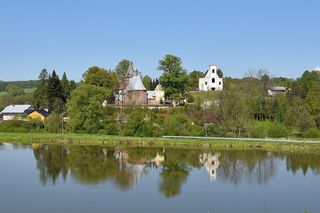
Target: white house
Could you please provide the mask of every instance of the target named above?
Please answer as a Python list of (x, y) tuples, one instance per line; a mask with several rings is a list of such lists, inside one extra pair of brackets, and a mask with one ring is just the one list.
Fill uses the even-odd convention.
[(205, 77), (199, 79), (199, 91), (219, 91), (223, 90), (223, 78), (220, 78), (217, 72), (218, 69), (216, 65), (210, 65), (209, 68), (205, 74)]
[(8, 105), (4, 110), (0, 112), (0, 118), (5, 121), (8, 120), (22, 120), (24, 119), (23, 114), (25, 114), (28, 109), (30, 109), (31, 105)]

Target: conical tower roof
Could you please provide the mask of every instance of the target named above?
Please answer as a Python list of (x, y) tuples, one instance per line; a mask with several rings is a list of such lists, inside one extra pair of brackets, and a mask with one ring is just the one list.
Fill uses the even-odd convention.
[(126, 77), (130, 78), (136, 75), (135, 69), (134, 68), (132, 64), (132, 62), (130, 62), (129, 65), (127, 72)]

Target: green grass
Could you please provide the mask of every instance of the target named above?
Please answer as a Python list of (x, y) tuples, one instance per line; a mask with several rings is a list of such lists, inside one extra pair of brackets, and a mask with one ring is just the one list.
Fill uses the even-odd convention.
[(209, 92), (201, 91), (197, 91), (189, 93), (194, 97), (195, 101), (196, 99), (205, 100), (214, 100), (218, 98), (219, 94), (219, 92), (217, 91), (207, 91)]
[(158, 138), (145, 138), (135, 137), (113, 136), (100, 135), (78, 134), (62, 134), (40, 133), (0, 133), (0, 142), (4, 142), (28, 144), (38, 143), (49, 144), (72, 144), (95, 145), (111, 145), (156, 146), (191, 147), (217, 149), (247, 150), (252, 149), (260, 149), (270, 151), (308, 152), (320, 153), (320, 144), (294, 143), (266, 142), (239, 141), (225, 140), (194, 139), (180, 139)]
[(25, 94), (29, 94), (34, 92), (36, 88), (25, 88), (24, 90)]
[(4, 96), (8, 93), (6, 92), (0, 92), (0, 97), (3, 96)]
[[(34, 92), (36, 88), (27, 88), (23, 89), (25, 94), (30, 94)], [(2, 91), (1, 93), (0, 91), (0, 97), (3, 96), (4, 96), (8, 93), (6, 91)]]

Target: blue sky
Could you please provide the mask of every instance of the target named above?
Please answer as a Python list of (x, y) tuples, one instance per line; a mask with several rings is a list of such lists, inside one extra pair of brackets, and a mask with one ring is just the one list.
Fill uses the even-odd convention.
[(37, 79), (39, 73), (42, 68), (46, 68), (50, 71), (54, 68), (60, 75), (65, 71), (71, 79), (80, 80), (83, 72), (90, 66), (96, 65), (112, 70), (120, 60), (125, 58), (132, 60), (142, 74), (157, 77), (162, 73), (157, 70), (158, 61), (166, 54), (173, 54), (182, 58), (184, 67), (189, 71), (196, 69), (205, 71), (209, 64), (217, 64), (224, 72), (226, 76), (241, 77), (249, 70), (263, 68), (268, 70), (272, 76), (299, 77), (304, 70), (320, 66), (320, 0), (260, 0), (218, 0), (91, 0), (54, 0), (50, 1), (36, 0), (1, 0), (0, 5), (0, 80), (18, 80)]

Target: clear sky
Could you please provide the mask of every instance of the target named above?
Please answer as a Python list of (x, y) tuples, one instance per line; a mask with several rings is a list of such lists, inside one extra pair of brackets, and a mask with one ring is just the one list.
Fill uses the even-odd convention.
[(71, 79), (80, 80), (83, 72), (90, 66), (96, 65), (112, 70), (120, 60), (125, 58), (133, 61), (135, 65), (142, 74), (157, 77), (162, 73), (157, 70), (158, 61), (166, 54), (173, 54), (182, 58), (184, 67), (189, 71), (195, 69), (205, 71), (209, 64), (217, 64), (223, 71), (226, 76), (237, 77), (242, 77), (245, 72), (252, 69), (266, 68), (273, 76), (299, 77), (305, 69), (312, 69), (320, 64), (320, 0), (314, 0), (132, 0), (53, 0), (49, 1), (39, 0), (1, 0), (0, 5), (0, 80), (18, 80), (37, 79), (39, 73), (42, 68), (55, 69), (60, 76), (65, 70)]

